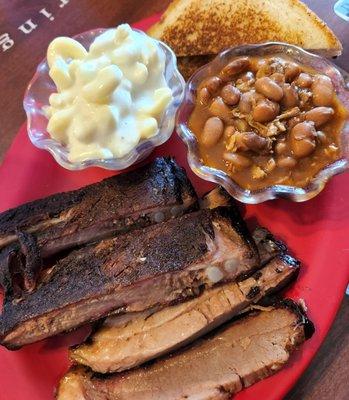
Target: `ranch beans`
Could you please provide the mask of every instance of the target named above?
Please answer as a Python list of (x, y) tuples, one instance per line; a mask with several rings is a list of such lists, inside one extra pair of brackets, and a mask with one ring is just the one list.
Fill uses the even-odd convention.
[(245, 142), (246, 137), (244, 132), (235, 131), (233, 136), (232, 139), (232, 143), (229, 143), (228, 151), (245, 151), (249, 150), (249, 149)]
[(247, 151), (251, 150), (259, 154), (263, 154), (268, 153), (269, 145), (269, 140), (260, 136), (256, 133), (251, 131), (252, 132), (242, 132), (236, 131), (234, 134), (234, 150), (243, 151)]
[(290, 140), (291, 148), (293, 153), (296, 158), (303, 158), (311, 154), (315, 149), (316, 144), (315, 141), (316, 133), (313, 122), (303, 122), (296, 125), (293, 128), (290, 133)]
[(240, 92), (235, 86), (231, 84), (227, 84), (222, 88), (221, 92), (221, 96), (224, 102), (227, 104), (232, 106), (237, 104), (239, 102), (240, 98)]
[(252, 114), (253, 119), (257, 122), (261, 122), (262, 123), (272, 121), (277, 116), (279, 111), (279, 107), (278, 103), (273, 102), (267, 99), (258, 102), (256, 106), (254, 108)]
[(316, 132), (314, 127), (314, 123), (310, 121), (307, 121), (299, 123), (293, 127), (290, 133), (293, 138), (297, 140), (307, 139), (311, 139), (315, 138), (316, 134)]
[(214, 94), (218, 91), (219, 88), (222, 83), (222, 81), (219, 77), (215, 76), (212, 77), (206, 80), (204, 87), (206, 87), (209, 92), (209, 93)]
[(298, 116), (296, 117), (290, 118), (287, 124), (288, 131), (289, 130), (290, 130), (297, 124), (303, 121), (303, 118), (302, 118)]
[(296, 62), (288, 55), (276, 55), (252, 56), (231, 58), (227, 63), (218, 67), (218, 63), (214, 63), (207, 71), (212, 71), (199, 83), (194, 107), (188, 122), (189, 127), (196, 136), (198, 141), (200, 156), (205, 165), (225, 172), (242, 188), (253, 191), (276, 185), (285, 185), (297, 187), (305, 187), (319, 171), (340, 157), (341, 132), (347, 114), (337, 94), (330, 78), (309, 66)]
[(223, 68), (221, 72), (221, 76), (224, 80), (229, 79), (238, 74), (244, 71), (249, 67), (250, 63), (249, 58), (247, 57), (242, 57), (234, 60), (228, 64)]
[(268, 147), (268, 140), (265, 138), (260, 136), (254, 132), (242, 132), (243, 138), (244, 143), (248, 149), (257, 152), (255, 153), (259, 153), (263, 154)]
[(198, 94), (198, 98), (199, 102), (203, 105), (207, 105), (209, 102), (211, 97), (210, 93), (207, 88), (208, 87), (205, 87), (201, 88)]
[(223, 133), (224, 125), (222, 121), (222, 120), (217, 117), (210, 117), (206, 122), (203, 129), (201, 140), (204, 146), (207, 147), (211, 147), (215, 145), (220, 139)]
[(271, 78), (267, 77), (263, 77), (256, 80), (255, 85), (257, 91), (266, 97), (271, 100), (278, 101), (282, 99), (283, 95), (283, 91), (281, 87), (274, 81)]
[(224, 137), (225, 139), (229, 139), (235, 132), (235, 128), (232, 126), (227, 126), (224, 130)]
[(266, 63), (265, 63), (261, 65), (261, 66), (256, 73), (256, 77), (257, 79), (263, 77), (271, 75), (273, 72), (273, 71), (270, 64)]
[(241, 95), (239, 103), (239, 110), (243, 113), (247, 114), (251, 112), (252, 108), (252, 92), (246, 92)]
[(274, 158), (270, 158), (267, 162), (264, 168), (265, 171), (269, 173), (269, 172), (273, 171), (276, 167), (276, 163)]
[(284, 83), (285, 83), (285, 76), (281, 73), (277, 72), (273, 74), (269, 77), (278, 84), (281, 85)]
[(325, 144), (327, 143), (327, 139), (326, 134), (322, 131), (317, 131), (316, 134), (316, 136), (320, 143)]
[(332, 105), (334, 96), (334, 90), (333, 85), (331, 79), (324, 75), (320, 75), (315, 77), (312, 85), (313, 97), (313, 102), (315, 106), (328, 106)]
[(254, 60), (251, 65), (253, 70), (257, 72), (262, 69), (268, 65), (267, 61), (265, 59), (259, 58), (261, 59)]
[(289, 84), (284, 84), (283, 87), (283, 97), (281, 101), (282, 106), (287, 109), (294, 107), (298, 105), (298, 96), (297, 92), (294, 87)]
[(266, 99), (263, 95), (259, 93), (254, 90), (249, 91), (251, 92), (251, 96), (252, 106), (254, 106), (256, 105), (258, 101), (264, 100)]
[(285, 78), (286, 82), (290, 82), (294, 80), (296, 76), (300, 73), (300, 68), (296, 63), (290, 62), (285, 67)]
[(277, 165), (282, 168), (286, 168), (291, 169), (295, 167), (297, 163), (297, 162), (294, 158), (289, 156), (284, 156), (286, 157), (281, 157), (277, 159)]
[(265, 99), (264, 96), (257, 92), (253, 90), (249, 90), (251, 91), (246, 92), (241, 95), (239, 105), (239, 109), (242, 113), (247, 114), (251, 112), (253, 107), (257, 104), (257, 102)]
[(244, 82), (248, 82), (254, 80), (255, 78), (253, 72), (249, 71), (245, 72), (245, 73), (241, 75), (239, 79), (240, 79)]
[(227, 161), (231, 163), (236, 167), (241, 168), (245, 168), (251, 165), (251, 161), (246, 157), (240, 154), (236, 153), (225, 152), (223, 155), (223, 158)]
[(306, 120), (315, 122), (314, 123), (316, 128), (317, 128), (323, 125), (329, 121), (333, 116), (334, 112), (333, 108), (329, 107), (316, 107), (306, 112), (305, 117)]
[(286, 153), (288, 149), (287, 143), (284, 141), (278, 141), (275, 146), (275, 151), (278, 155)]
[(235, 119), (233, 122), (234, 127), (238, 130), (238, 131), (243, 132), (247, 131), (249, 129), (249, 125), (246, 120), (242, 119)]
[(311, 76), (309, 74), (305, 73), (300, 73), (298, 77), (295, 81), (295, 84), (301, 88), (309, 88), (312, 84), (313, 80)]
[(309, 140), (304, 140), (298, 140), (294, 141), (292, 145), (292, 149), (293, 153), (296, 158), (303, 158), (308, 156), (314, 151), (316, 146), (315, 141)]
[(209, 108), (210, 113), (214, 116), (220, 117), (222, 119), (226, 121), (229, 121), (231, 117), (231, 111), (229, 107), (225, 104), (222, 98), (218, 96), (212, 102)]

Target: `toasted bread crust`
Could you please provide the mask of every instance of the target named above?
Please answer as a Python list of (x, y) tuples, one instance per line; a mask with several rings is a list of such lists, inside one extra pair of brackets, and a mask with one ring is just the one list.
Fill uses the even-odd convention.
[(190, 78), (191, 75), (204, 65), (211, 61), (215, 56), (216, 55), (198, 55), (200, 56), (178, 57), (177, 60), (177, 65), (179, 70), (186, 81)]
[(313, 12), (304, 4), (297, 0), (198, 0), (175, 0), (170, 5), (159, 22), (149, 29), (148, 34), (165, 42), (172, 47), (177, 56), (193, 56), (211, 54), (216, 54), (226, 48), (247, 43), (258, 43), (268, 41), (279, 41), (291, 43), (312, 50), (327, 50), (333, 55), (341, 54), (342, 46), (338, 39), (328, 26)]

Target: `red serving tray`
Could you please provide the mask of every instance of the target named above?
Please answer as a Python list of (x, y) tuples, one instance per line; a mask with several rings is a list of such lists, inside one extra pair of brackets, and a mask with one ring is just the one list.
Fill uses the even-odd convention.
[[(266, 379), (243, 391), (234, 398), (238, 400), (281, 400), (304, 371), (315, 354), (329, 329), (341, 302), (349, 277), (349, 174), (343, 174), (332, 179), (323, 192), (313, 199), (303, 203), (295, 203), (285, 200), (269, 201), (263, 204), (245, 207), (245, 217), (251, 222), (257, 221), (268, 228), (287, 243), (292, 252), (302, 261), (302, 268), (298, 280), (287, 292), (287, 296), (297, 299), (304, 299), (309, 309), (308, 314), (315, 324), (316, 332), (293, 356), (285, 368), (272, 377)], [(75, 189), (100, 180), (113, 174), (113, 172), (95, 168), (77, 172), (71, 172), (60, 167), (48, 153), (33, 147), (28, 139), (25, 126), (22, 126), (0, 168), (0, 211), (58, 192)], [(74, 333), (57, 336), (13, 352), (0, 347), (0, 400), (43, 400), (52, 399), (57, 383), (69, 366), (67, 347), (81, 338), (83, 334), (81, 330)], [(191, 172), (186, 160), (186, 147), (174, 133), (170, 140), (155, 151), (150, 158), (160, 155), (174, 155), (179, 163), (185, 167), (198, 193), (202, 194), (214, 186), (198, 178)], [(158, 15), (135, 24), (137, 28), (145, 30), (158, 19)]]

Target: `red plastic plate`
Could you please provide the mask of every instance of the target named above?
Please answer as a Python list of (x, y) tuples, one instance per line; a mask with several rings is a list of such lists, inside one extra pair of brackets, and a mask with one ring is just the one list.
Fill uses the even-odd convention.
[[(258, 399), (281, 400), (306, 368), (322, 342), (336, 314), (349, 279), (349, 175), (343, 174), (332, 179), (323, 192), (314, 199), (303, 203), (296, 203), (280, 200), (269, 202), (254, 206), (246, 206), (245, 215), (250, 221), (257, 220), (286, 242), (292, 251), (302, 262), (302, 270), (296, 283), (288, 290), (287, 295), (295, 299), (303, 298), (309, 309), (308, 313), (316, 327), (316, 334), (298, 350), (284, 369), (273, 376), (245, 390), (235, 397), (238, 400), (254, 400)], [(34, 148), (28, 140), (24, 125), (19, 132), (0, 169), (0, 212), (25, 202), (58, 192), (75, 189), (100, 180), (114, 173), (95, 168), (78, 172), (71, 172), (60, 167), (47, 152)], [(74, 342), (81, 333), (79, 331), (74, 334), (64, 335), (31, 345), (14, 352), (0, 348), (0, 400), (17, 400), (21, 399), (40, 400), (52, 399), (57, 382), (68, 367), (67, 347)], [(190, 170), (186, 161), (186, 148), (175, 133), (170, 140), (155, 151), (150, 158), (160, 155), (174, 155), (178, 162), (185, 167), (199, 194), (206, 192), (213, 186), (196, 177)], [(156, 21), (156, 16), (136, 24), (137, 28), (146, 29)]]

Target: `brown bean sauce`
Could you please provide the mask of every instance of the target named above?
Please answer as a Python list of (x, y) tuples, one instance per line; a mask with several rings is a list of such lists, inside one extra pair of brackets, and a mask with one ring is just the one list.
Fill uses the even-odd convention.
[[(286, 57), (239, 57), (231, 60), (228, 65), (215, 75), (207, 77), (198, 87), (196, 104), (189, 120), (189, 126), (198, 139), (200, 155), (204, 164), (225, 171), (244, 189), (257, 190), (275, 184), (305, 187), (319, 171), (340, 157), (340, 132), (348, 115), (347, 111), (337, 97), (329, 78), (306, 66), (297, 63)], [(213, 132), (215, 139), (211, 138), (209, 126), (206, 122), (211, 117), (219, 118), (223, 124), (224, 134)], [(216, 120), (215, 130), (218, 125)]]

